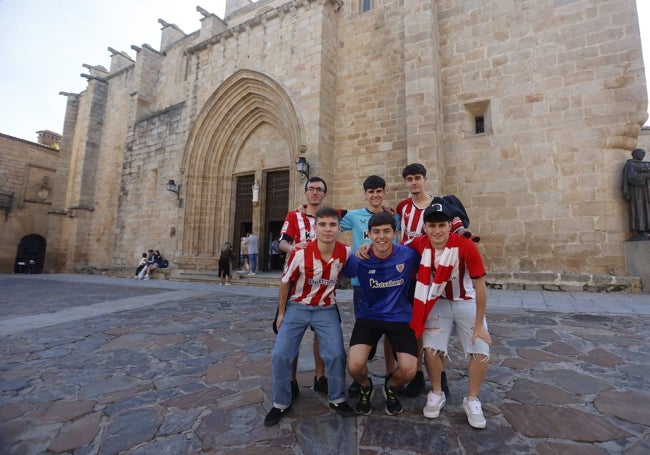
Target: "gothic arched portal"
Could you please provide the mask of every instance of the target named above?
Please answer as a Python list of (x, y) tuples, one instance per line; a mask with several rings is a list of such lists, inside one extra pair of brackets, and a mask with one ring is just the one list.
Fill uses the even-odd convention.
[[(186, 145), (183, 165), (186, 198), (182, 248), (182, 256), (217, 257), (222, 243), (234, 239), (239, 233), (233, 232), (234, 216), (237, 209), (236, 187), (237, 177), (254, 175), (264, 193), (266, 172), (294, 169), (295, 163), (304, 142), (302, 122), (287, 91), (277, 82), (264, 74), (249, 70), (240, 70), (224, 81), (206, 103), (196, 119)], [(258, 228), (261, 224), (260, 203), (256, 212)]]

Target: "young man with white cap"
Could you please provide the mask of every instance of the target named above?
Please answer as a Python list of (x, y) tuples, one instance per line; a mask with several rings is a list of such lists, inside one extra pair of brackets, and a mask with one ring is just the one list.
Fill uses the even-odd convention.
[(421, 254), (420, 265), (418, 269), (411, 326), (417, 336), (422, 336), (426, 369), (432, 385), (422, 414), (429, 418), (436, 418), (447, 402), (441, 386), (441, 375), (452, 329), (455, 325), (465, 353), (471, 357), (469, 363), (469, 391), (462, 403), (470, 425), (475, 428), (484, 428), (486, 423), (478, 396), (480, 388), (488, 370), (489, 348), (492, 342), (485, 317), (487, 302), (487, 290), (484, 265), (476, 244), (471, 240), (451, 231), (454, 208), (441, 198), (434, 198), (431, 204), (423, 213), (425, 236), (414, 238), (407, 244)]

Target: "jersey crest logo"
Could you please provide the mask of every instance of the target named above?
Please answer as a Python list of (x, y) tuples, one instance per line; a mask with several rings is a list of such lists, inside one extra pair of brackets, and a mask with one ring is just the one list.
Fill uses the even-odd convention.
[(399, 264), (398, 264), (395, 266), (397, 271), (401, 273), (404, 269), (405, 268), (405, 264), (403, 263)]

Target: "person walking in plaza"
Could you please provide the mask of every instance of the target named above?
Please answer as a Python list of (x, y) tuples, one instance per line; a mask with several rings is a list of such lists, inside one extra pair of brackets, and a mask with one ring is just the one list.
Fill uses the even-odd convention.
[[(280, 236), (280, 250), (289, 255), (295, 247), (304, 247), (317, 238), (317, 234), (314, 228), (317, 211), (324, 205), (324, 201), (327, 195), (327, 184), (322, 178), (315, 176), (308, 179), (304, 186), (306, 203), (304, 210), (297, 210), (289, 212), (285, 218)], [(314, 336), (313, 349), (315, 364), (315, 372), (313, 389), (318, 393), (328, 394), (328, 381), (325, 375), (325, 365), (319, 354), (318, 337)], [(299, 387), (297, 381), (297, 357), (296, 359), (291, 380), (293, 395), (299, 395)]]
[(298, 355), (300, 344), (306, 329), (312, 327), (320, 341), (319, 345), (320, 353), (330, 375), (328, 386), (328, 399), (330, 407), (342, 415), (348, 417), (354, 415), (354, 411), (347, 402), (345, 396), (345, 369), (346, 355), (343, 343), (343, 336), (338, 311), (335, 305), (335, 292), (340, 273), (351, 254), (351, 248), (336, 240), (340, 231), (338, 210), (323, 206), (317, 211), (314, 228), (317, 238), (302, 249), (294, 249), (291, 253), (281, 280), (278, 299), (278, 311), (275, 322), (278, 333), (272, 357), (273, 397), (273, 406), (265, 418), (264, 425), (269, 426), (277, 424), (291, 407), (293, 402), (291, 383), (293, 364)]
[(258, 262), (259, 246), (259, 237), (251, 232), (247, 234), (246, 240), (248, 251), (248, 257), (250, 269), (249, 275), (256, 275)]
[(230, 285), (231, 266), (231, 262), (235, 261), (235, 255), (232, 247), (229, 242), (225, 242), (221, 249), (220, 254), (218, 265), (218, 275), (220, 279), (220, 285)]
[(446, 397), (442, 390), (441, 376), (444, 366), (443, 358), (448, 355), (448, 346), (452, 328), (456, 329), (466, 355), (470, 356), (468, 368), (468, 394), (463, 400), (463, 409), (471, 426), (475, 428), (484, 428), (486, 424), (478, 394), (488, 370), (491, 340), (485, 316), (487, 304), (487, 288), (485, 280), (485, 270), (481, 256), (474, 242), (458, 234), (451, 232), (455, 209), (442, 198), (435, 198), (423, 214), (426, 235), (412, 239), (407, 245), (419, 252), (421, 257), (415, 289), (411, 327), (423, 342), (425, 363), (432, 388), (428, 393), (426, 404), (422, 410), (426, 418), (436, 418), (446, 403)]
[[(362, 245), (366, 243), (370, 240), (368, 221), (374, 214), (384, 212), (383, 202), (386, 194), (386, 182), (382, 177), (375, 175), (371, 175), (363, 181), (364, 197), (367, 203), (365, 207), (354, 210), (348, 211), (341, 221), (341, 228), (342, 232), (352, 230), (352, 247), (355, 252)], [(384, 355), (386, 367), (386, 375), (390, 374), (395, 369), (395, 361), (390, 342), (387, 337), (384, 337)], [(353, 300), (355, 316), (357, 316), (357, 308), (363, 297), (363, 289), (357, 277), (351, 277), (351, 283), (353, 287)], [(348, 397), (355, 398), (359, 396), (360, 385), (354, 380), (348, 390)], [(399, 218), (394, 214), (398, 231)], [(370, 361), (374, 355), (374, 350), (370, 352)], [(397, 242), (396, 234), (393, 241)]]
[[(433, 202), (433, 196), (426, 192), (427, 170), (422, 164), (413, 163), (406, 166), (401, 172), (410, 195), (407, 199), (402, 200), (397, 206), (396, 211), (401, 220), (401, 243), (405, 243), (414, 238), (425, 235), (423, 216), (424, 210)], [(469, 232), (465, 233), (465, 229), (469, 224), (469, 219), (461, 201), (454, 195), (443, 196), (452, 210), (453, 218), (451, 228), (454, 232), (472, 237), (476, 241), (480, 240)], [(419, 368), (412, 382), (408, 384), (406, 391), (407, 395), (413, 397), (419, 396), (425, 388), (424, 373)], [(448, 397), (450, 393), (445, 372), (443, 367), (441, 374), (441, 379), (445, 393)], [(419, 340), (420, 351), (422, 351), (422, 340)], [(411, 296), (414, 290), (414, 281), (411, 290)], [(419, 355), (420, 363), (423, 355)]]
[(343, 270), (343, 276), (357, 277), (362, 293), (359, 301), (355, 308), (356, 321), (351, 335), (348, 362), (348, 369), (355, 382), (360, 385), (359, 398), (355, 411), (361, 415), (369, 415), (372, 411), (371, 401), (374, 389), (373, 383), (368, 374), (368, 362), (370, 353), (376, 346), (382, 335), (388, 339), (397, 356), (397, 369), (388, 371), (383, 388), (386, 403), (385, 412), (390, 415), (400, 414), (403, 410), (398, 395), (398, 389), (412, 379), (416, 372), (418, 361), (418, 344), (414, 332), (409, 325), (412, 318), (413, 308), (408, 296), (409, 283), (419, 264), (419, 256), (413, 249), (393, 242), (397, 236), (396, 221), (391, 213), (381, 211), (372, 215), (367, 223), (369, 235), (372, 245), (369, 251), (369, 259), (364, 261), (352, 255)]

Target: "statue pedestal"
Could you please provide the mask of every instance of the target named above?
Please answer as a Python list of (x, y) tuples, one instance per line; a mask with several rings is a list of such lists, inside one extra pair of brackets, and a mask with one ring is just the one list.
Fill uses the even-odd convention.
[(626, 262), (629, 276), (636, 276), (641, 278), (644, 293), (650, 293), (650, 241), (630, 241), (625, 242)]

